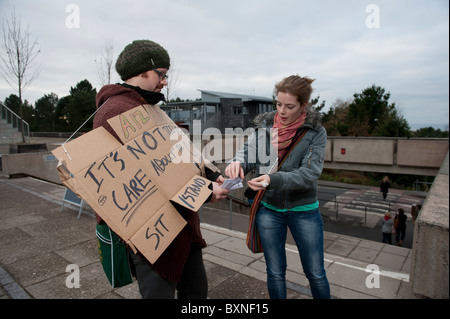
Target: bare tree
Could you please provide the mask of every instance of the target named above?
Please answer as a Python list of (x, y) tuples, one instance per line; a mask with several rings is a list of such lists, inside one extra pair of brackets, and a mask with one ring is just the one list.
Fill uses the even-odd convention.
[(103, 86), (111, 83), (111, 75), (114, 56), (114, 49), (113, 40), (105, 40), (105, 44), (102, 48), (102, 56), (98, 60), (96, 59), (95, 61), (97, 65), (97, 74), (100, 81), (101, 86)]
[(170, 99), (174, 99), (177, 87), (176, 88), (178, 81), (178, 70), (174, 67), (174, 63), (172, 59), (171, 64), (171, 66), (168, 72), (167, 84), (168, 85), (164, 87), (163, 91), (166, 99), (166, 103), (170, 103)]
[[(23, 143), (25, 143), (25, 139), (24, 130), (22, 122), (23, 118), (22, 103), (22, 94), (28, 85), (38, 77), (40, 71), (40, 67), (35, 65), (36, 58), (40, 52), (37, 41), (31, 39), (31, 34), (28, 27), (24, 30), (22, 26), (20, 18), (16, 17), (15, 10), (13, 10), (9, 17), (5, 16), (3, 23), (3, 41), (0, 45), (0, 57), (1, 59), (0, 70), (6, 81), (12, 87), (17, 87), (20, 101), (19, 110), (19, 115), (21, 119), (20, 125)], [(29, 74), (30, 69), (31, 73)]]

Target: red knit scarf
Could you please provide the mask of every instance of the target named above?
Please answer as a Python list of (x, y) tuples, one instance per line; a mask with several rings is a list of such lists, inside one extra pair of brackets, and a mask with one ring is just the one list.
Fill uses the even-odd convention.
[(292, 140), (296, 133), (299, 128), (304, 124), (306, 117), (306, 112), (303, 112), (295, 121), (287, 125), (282, 124), (279, 116), (276, 112), (274, 119), (274, 124), (272, 128), (271, 139), (272, 137), (271, 143), (276, 151), (278, 149), (278, 157), (282, 159), (282, 157), (286, 151), (287, 147), (291, 144)]

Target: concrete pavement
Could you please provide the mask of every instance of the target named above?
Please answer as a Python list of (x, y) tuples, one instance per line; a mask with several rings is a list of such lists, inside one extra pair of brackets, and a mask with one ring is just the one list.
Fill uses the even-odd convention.
[[(0, 176), (0, 298), (11, 299), (19, 298), (46, 299), (140, 299), (136, 282), (125, 287), (112, 289), (104, 274), (99, 261), (94, 230), (95, 220), (88, 211), (77, 220), (78, 208), (69, 204), (60, 212), (65, 187), (28, 177), (12, 179)], [(421, 299), (421, 296), (414, 295), (409, 285), (411, 250), (374, 241), (329, 232), (325, 232), (325, 265), (333, 299)], [(209, 281), (209, 299), (268, 299), (264, 259), (263, 255), (250, 253), (245, 244), (246, 216), (233, 216), (233, 224), (240, 224), (237, 232), (212, 224), (225, 212), (203, 207), (201, 214), (202, 220), (202, 231), (208, 245), (204, 250), (204, 259)], [(287, 278), (289, 299), (311, 299), (307, 278), (303, 273), (297, 250), (294, 245), (286, 244), (288, 263)], [(66, 282), (71, 274), (70, 265), (76, 265), (80, 273), (80, 288), (69, 288)]]

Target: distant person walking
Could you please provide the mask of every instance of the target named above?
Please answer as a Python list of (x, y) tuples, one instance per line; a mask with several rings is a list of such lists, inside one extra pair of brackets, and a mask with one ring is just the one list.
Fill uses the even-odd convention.
[(399, 207), (398, 212), (398, 213), (395, 218), (394, 222), (394, 226), (396, 231), (396, 245), (399, 246), (403, 246), (404, 238), (405, 240), (406, 228), (406, 223), (407, 217), (403, 209)]
[(394, 223), (394, 221), (390, 212), (386, 212), (382, 220), (382, 232), (383, 236), (382, 241), (384, 243), (392, 244), (392, 235)]
[(380, 187), (380, 192), (382, 193), (383, 199), (384, 200), (386, 200), (387, 195), (389, 190), (390, 184), (390, 182), (388, 176), (385, 176), (382, 181)]

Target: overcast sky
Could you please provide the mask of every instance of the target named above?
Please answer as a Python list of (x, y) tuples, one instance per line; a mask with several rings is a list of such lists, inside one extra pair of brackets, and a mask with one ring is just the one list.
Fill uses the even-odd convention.
[[(60, 98), (69, 94), (70, 88), (86, 78), (97, 90), (101, 87), (95, 60), (100, 58), (106, 40), (112, 41), (114, 46), (114, 61), (125, 46), (136, 39), (149, 39), (159, 43), (168, 50), (172, 60), (176, 95), (183, 99), (201, 98), (198, 89), (271, 97), (275, 83), (292, 73), (315, 78), (313, 96), (325, 100), (327, 109), (338, 99), (346, 100), (373, 84), (384, 88), (391, 93), (390, 101), (395, 103), (412, 128), (435, 125), (442, 129), (448, 129), (449, 115), (449, 0), (443, 0), (319, 0), (315, 1), (281, 0), (138, 0), (131, 1), (61, 0), (0, 0), (0, 12), (2, 20), (14, 7), (24, 26), (28, 25), (33, 37), (37, 39), (41, 52), (38, 58), (41, 68), (40, 76), (24, 92), (24, 98), (33, 103), (45, 94), (56, 93)], [(0, 83), (0, 101), (16, 91), (1, 78)], [(114, 69), (113, 83), (121, 81)]]

